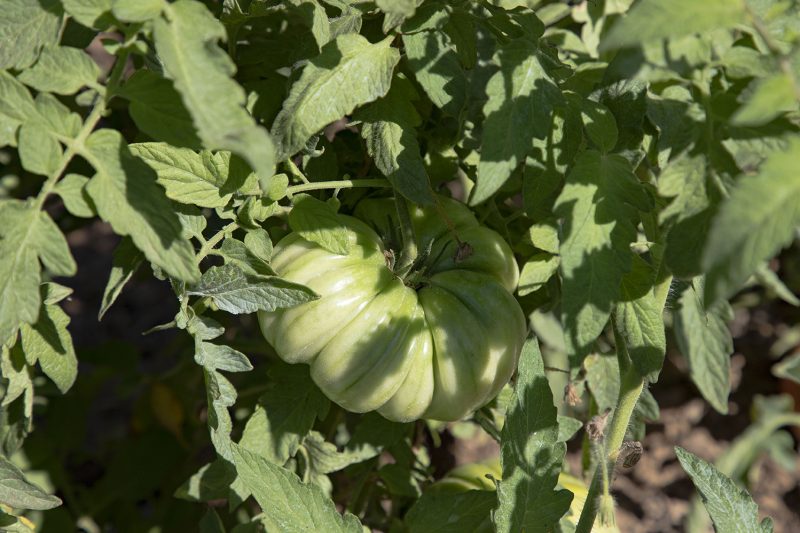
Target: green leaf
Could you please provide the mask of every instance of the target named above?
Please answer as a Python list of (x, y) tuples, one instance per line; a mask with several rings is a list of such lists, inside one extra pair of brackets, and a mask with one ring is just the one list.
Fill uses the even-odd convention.
[(539, 290), (558, 270), (560, 260), (558, 256), (547, 253), (536, 253), (530, 257), (521, 270), (518, 286), (518, 292), (519, 296), (525, 296)]
[(573, 93), (569, 93), (565, 95), (569, 103), (580, 110), (581, 116), (585, 130), (589, 138), (603, 153), (607, 153), (613, 149), (617, 142), (618, 138), (618, 132), (614, 116), (608, 108), (598, 102), (581, 97)]
[(304, 286), (292, 283), (273, 276), (249, 276), (232, 263), (220, 267), (214, 266), (204, 272), (199, 282), (189, 290), (187, 294), (211, 297), (216, 306), (223, 311), (236, 314), (250, 313), (260, 310), (271, 312), (277, 309), (291, 307), (316, 299), (315, 293)]
[(538, 224), (532, 224), (528, 230), (528, 235), (532, 245), (539, 249), (554, 255), (559, 254), (559, 244), (558, 229), (556, 225), (551, 219)]
[(213, 508), (209, 507), (200, 521), (199, 526), (199, 533), (225, 533), (225, 528), (218, 514)]
[(54, 44), (58, 42), (62, 15), (62, 9), (59, 0), (6, 0), (3, 4), (3, 14), (0, 18), (0, 40), (3, 44), (0, 48), (0, 70), (9, 69), (23, 69), (34, 63), (43, 47), (49, 44)]
[(73, 216), (85, 218), (92, 218), (97, 215), (94, 205), (85, 188), (90, 180), (84, 176), (76, 174), (68, 174), (59, 180), (54, 190), (61, 198), (66, 208)]
[(165, 143), (141, 143), (128, 145), (133, 154), (146, 162), (156, 173), (158, 183), (163, 186), (169, 198), (177, 202), (212, 208), (225, 206), (231, 198), (231, 192), (222, 192), (231, 172), (230, 163), (230, 153), (224, 152), (213, 154), (206, 150), (199, 154), (187, 148), (178, 148)]
[(182, 485), (175, 491), (174, 497), (190, 501), (207, 501), (227, 498), (231, 486), (237, 477), (232, 465), (225, 460), (219, 459), (203, 466)]
[(620, 377), (618, 361), (616, 354), (605, 354), (593, 353), (584, 360), (584, 365), (588, 387), (594, 399), (597, 404), (598, 412), (602, 413), (607, 409), (616, 407), (620, 385)]
[(66, 95), (75, 93), (82, 87), (94, 84), (100, 73), (99, 67), (85, 51), (75, 48), (56, 46), (46, 46), (34, 66), (22, 72), (18, 78), (22, 82), (38, 91), (49, 92)]
[(29, 206), (17, 201), (0, 204), (0, 289), (0, 344), (5, 343), (14, 333), (20, 324), (33, 324), (37, 320), (41, 300), (39, 292), (40, 272), (39, 258), (53, 274), (63, 276), (75, 275), (76, 267), (65, 238), (58, 227), (46, 212), (40, 212)]
[(97, 29), (105, 29), (113, 23), (113, 19), (111, 15), (112, 0), (61, 0), (67, 13), (84, 26)]
[(33, 122), (24, 122), (19, 130), (18, 145), (19, 155), (23, 168), (29, 172), (46, 176), (53, 174), (60, 166), (62, 155), (62, 151), (59, 143), (47, 130), (37, 123)]
[(182, 227), (164, 191), (157, 183), (155, 173), (143, 162), (132, 155), (121, 135), (116, 131), (102, 129), (93, 133), (87, 140), (86, 147), (91, 162), (97, 172), (86, 187), (101, 217), (111, 224), (117, 234), (130, 236), (134, 243), (145, 255), (149, 261), (165, 271), (169, 275), (184, 281), (193, 282), (199, 279), (200, 273), (195, 261), (194, 247), (181, 235)]
[(659, 214), (659, 222), (663, 223), (668, 221), (674, 223), (684, 221), (706, 209), (710, 204), (706, 190), (706, 166), (705, 159), (700, 156), (682, 155), (668, 163), (659, 176), (658, 181), (658, 192), (660, 196), (673, 199)]
[(375, 456), (370, 449), (365, 447), (353, 449), (346, 448), (340, 452), (335, 444), (325, 441), (323, 435), (316, 431), (310, 431), (303, 441), (303, 446), (308, 453), (310, 460), (310, 467), (315, 475), (322, 475), (339, 471), (353, 464), (359, 463), (369, 459)]
[(772, 367), (772, 374), (778, 377), (791, 380), (799, 384), (800, 384), (800, 353), (795, 353), (795, 354), (787, 357), (783, 360)]
[(0, 455), (0, 502), (13, 508), (20, 509), (45, 510), (57, 507), (62, 503), (60, 499), (52, 495), (48, 495), (39, 487), (27, 481), (23, 472), (7, 459)]
[(494, 514), (494, 522), (498, 532), (537, 531), (551, 531), (570, 506), (572, 495), (568, 490), (555, 490), (566, 450), (566, 443), (558, 441), (559, 432), (556, 409), (549, 384), (544, 372), (544, 364), (536, 338), (528, 338), (521, 353), (515, 390), (515, 398), (509, 409), (501, 436), (501, 461), (504, 477), (497, 487), (498, 506)]
[(116, 18), (122, 21), (137, 22), (144, 22), (152, 19), (158, 16), (164, 8), (166, 4), (165, 0), (112, 0), (112, 12)]
[(288, 220), (291, 228), (303, 238), (319, 245), (327, 250), (340, 255), (347, 255), (350, 248), (350, 237), (345, 225), (337, 213), (333, 205), (319, 200), (306, 194), (300, 194), (293, 197), (293, 207), (289, 214)]
[(772, 296), (776, 296), (785, 302), (796, 307), (800, 307), (800, 298), (792, 292), (773, 270), (772, 270), (765, 264), (761, 264), (755, 274), (756, 279), (760, 285), (767, 289), (767, 293)]
[(702, 258), (702, 266), (707, 274), (705, 290), (706, 306), (735, 293), (762, 263), (794, 240), (796, 227), (800, 224), (800, 180), (797, 175), (797, 162), (800, 157), (800, 138), (792, 137), (787, 150), (774, 153), (768, 157), (757, 175), (741, 177), (736, 183), (728, 198), (724, 200), (717, 214), (714, 218)]
[(239, 446), (232, 445), (233, 459), (239, 477), (247, 488), (251, 492), (263, 511), (261, 519), (267, 529), (289, 533), (315, 531), (321, 531), (333, 533), (363, 533), (362, 527), (358, 519), (348, 512), (343, 516), (338, 513), (332, 501), (326, 497), (318, 486), (303, 484), (295, 474)]
[(501, 67), (490, 79), (486, 87), (487, 101), (483, 108), (484, 118), (481, 146), (476, 185), (471, 194), (470, 203), (476, 205), (486, 200), (503, 185), (531, 151), (533, 138), (545, 138), (550, 130), (554, 108), (561, 98), (561, 94), (557, 86), (544, 69), (537, 46), (526, 40), (517, 40), (500, 47), (495, 59)]
[(236, 389), (223, 375), (213, 370), (203, 368), (208, 406), (208, 423), (212, 444), (219, 455), (229, 461), (233, 461), (232, 442), (230, 436), (233, 425), (228, 408), (234, 405), (237, 397)]
[(267, 132), (258, 126), (244, 108), (246, 97), (243, 88), (231, 78), (236, 69), (227, 54), (216, 45), (217, 41), (226, 37), (225, 28), (208, 10), (203, 4), (194, 0), (179, 0), (165, 7), (164, 17), (155, 20), (153, 27), (155, 46), (164, 67), (166, 75), (175, 82), (175, 87), (181, 95), (205, 147), (214, 150), (229, 150), (244, 158), (258, 175), (269, 178), (274, 172), (274, 145)]
[(616, 325), (624, 340), (634, 366), (645, 379), (652, 383), (656, 382), (663, 363), (666, 351), (666, 342), (662, 312), (653, 290), (653, 286), (656, 276), (651, 265), (639, 256), (634, 256), (632, 270), (623, 276), (620, 288), (620, 301), (615, 305), (614, 314)]
[(730, 357), (733, 352), (733, 340), (726, 324), (733, 318), (732, 308), (724, 299), (707, 309), (703, 300), (703, 278), (697, 278), (682, 294), (678, 303), (678, 308), (674, 315), (674, 327), (678, 346), (681, 352), (688, 360), (690, 376), (702, 394), (717, 411), (723, 414), (728, 413), (728, 396), (730, 392)]
[(250, 250), (246, 244), (232, 237), (226, 237), (218, 251), (223, 257), (227, 265), (229, 263), (236, 266), (246, 274), (253, 275), (274, 276), (275, 273), (266, 261), (257, 256)]
[(102, 319), (105, 314), (117, 299), (125, 285), (131, 278), (143, 261), (145, 256), (135, 247), (133, 241), (128, 237), (124, 237), (114, 250), (112, 268), (102, 297), (100, 309), (98, 313), (98, 321)]
[(462, 493), (455, 493), (425, 492), (413, 505), (405, 517), (405, 522), (410, 533), (454, 533), (492, 531), (491, 518), (491, 513), (497, 502), (497, 494), (493, 491), (472, 490)]
[(708, 0), (699, 4), (693, 0), (671, 0), (667, 2), (660, 0), (641, 0), (624, 16), (615, 24), (602, 40), (599, 50), (604, 51), (631, 46), (662, 39), (707, 32), (719, 28), (732, 27), (746, 20), (745, 0)]
[(240, 445), (278, 465), (282, 465), (295, 454), (302, 439), (308, 434), (316, 420), (325, 418), (329, 410), (330, 402), (311, 380), (308, 367), (304, 365), (288, 365), (276, 362), (268, 371), (269, 381), (267, 390), (259, 399), (258, 405), (246, 424)]
[(129, 112), (137, 127), (143, 132), (158, 141), (163, 141), (174, 146), (200, 149), (202, 144), (198, 136), (191, 116), (184, 105), (179, 94), (175, 89), (172, 81), (164, 78), (149, 70), (140, 69), (136, 71), (117, 92), (119, 96), (130, 101)]
[(56, 385), (61, 393), (66, 393), (71, 387), (77, 377), (78, 363), (70, 335), (67, 328), (71, 318), (57, 305), (44, 305), (40, 311), (38, 321), (32, 326), (24, 324), (21, 328), (21, 337), (23, 349), (29, 362), (38, 361), (43, 371)]
[(420, 151), (415, 128), (420, 125), (421, 120), (412, 102), (419, 97), (407, 78), (397, 75), (387, 95), (366, 107), (354, 117), (363, 122), (361, 133), (366, 142), (367, 150), (378, 168), (389, 180), (398, 191), (411, 201), (418, 204), (429, 204), (434, 201), (429, 180)]
[(226, 345), (221, 345), (203, 341), (196, 342), (195, 357), (195, 361), (200, 365), (209, 370), (220, 370), (230, 372), (243, 372), (252, 370), (252, 365), (246, 356), (240, 352)]
[(466, 74), (462, 68), (457, 54), (451, 43), (449, 35), (442, 31), (425, 31), (421, 32), (403, 35), (403, 42), (409, 65), (414, 73), (415, 77), (433, 103), (449, 115), (458, 118), (467, 101), (468, 84)]
[(789, 74), (778, 74), (754, 81), (754, 89), (745, 102), (731, 118), (731, 123), (740, 126), (760, 126), (787, 112), (797, 109), (797, 95), (794, 78)]
[(680, 447), (676, 446), (675, 451), (681, 465), (692, 480), (701, 497), (717, 531), (724, 532), (772, 532), (772, 521), (768, 518), (758, 523), (758, 508), (747, 491), (739, 487), (730, 479), (721, 473), (711, 464), (703, 460)]
[(304, 147), (309, 138), (330, 123), (352, 112), (356, 107), (373, 101), (387, 94), (391, 84), (393, 70), (399, 59), (399, 52), (391, 46), (392, 38), (373, 44), (358, 34), (345, 34), (323, 47), (320, 55), (312, 59), (306, 64), (298, 81), (294, 83), (272, 127), (272, 133), (278, 144), (279, 157), (283, 159), (294, 154)]
[(637, 209), (645, 212), (650, 209), (650, 199), (631, 170), (630, 163), (618, 155), (603, 155), (595, 151), (586, 151), (579, 156), (566, 180), (564, 187), (556, 202), (556, 214), (564, 219), (561, 231), (560, 246), (562, 285), (562, 313), (570, 356), (579, 360), (586, 354), (607, 323), (614, 302), (619, 300), (620, 284), (625, 273), (630, 270), (632, 257), (629, 244), (636, 240)]
[(269, 233), (262, 228), (256, 228), (258, 229), (248, 231), (245, 236), (244, 242), (250, 252), (263, 261), (268, 263), (270, 261), (273, 251), (273, 245)]

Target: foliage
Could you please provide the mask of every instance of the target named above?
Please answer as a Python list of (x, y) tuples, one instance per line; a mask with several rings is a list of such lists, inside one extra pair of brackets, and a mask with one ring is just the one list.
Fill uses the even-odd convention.
[[(668, 348), (675, 344), (702, 396), (721, 414), (729, 410), (732, 298), (758, 284), (791, 304), (799, 302), (767, 262), (796, 239), (800, 218), (800, 5), (794, 0), (585, 0), (403, 0), (7, 0), (0, 18), (0, 392), (0, 528), (12, 531), (118, 530), (211, 531), (428, 531), (430, 517), (452, 518), (451, 530), (546, 531), (566, 526), (572, 491), (558, 484), (568, 439), (584, 439), (586, 495), (576, 531), (614, 525), (610, 483), (659, 410), (653, 395)], [(376, 269), (423, 294), (431, 261), (466, 268), (508, 243), (521, 273), (497, 275), (514, 292), (532, 332), (522, 350), (513, 385), (471, 404), (462, 423), (499, 441), (503, 469), (497, 492), (426, 493), (435, 475), (430, 453), (450, 426), (411, 416), (394, 423), (374, 413), (355, 415), (335, 402), (363, 407), (363, 397), (327, 396), (315, 385), (342, 370), (339, 352), (322, 371), (279, 361), (277, 334), (265, 325), (266, 343), (252, 313), (294, 316), (322, 296), (313, 288), (339, 275), (322, 260), (367, 252), (346, 227), (365, 219), (381, 234)], [(103, 227), (118, 237), (97, 318), (109, 320), (122, 293), (151, 274), (169, 295), (151, 305), (165, 323), (148, 329), (157, 359), (118, 339), (92, 348), (79, 343), (70, 294), (84, 267), (74, 235)], [(676, 452), (719, 530), (770, 531), (740, 483), (756, 452), (791, 453), (780, 427), (798, 423), (784, 408), (759, 418), (715, 467), (683, 449)], [(454, 343), (485, 345), (489, 369), (504, 350), (518, 353), (518, 335), (482, 335), (452, 305), (445, 320), (463, 325)], [(272, 247), (291, 230), (296, 253), (318, 261), (314, 275), (301, 283), (283, 278)], [(453, 293), (466, 302), (495, 285), (466, 275), (448, 278)], [(326, 322), (305, 320), (295, 342), (320, 339)], [(106, 426), (106, 406), (130, 412), (131, 427)], [(363, 328), (351, 343), (395, 339), (391, 326), (380, 333)], [(775, 374), (797, 381), (797, 356), (775, 365)], [(418, 219), (423, 212), (449, 237), (441, 245)], [(554, 384), (563, 378), (576, 398), (563, 403)], [(442, 196), (454, 196), (461, 210), (448, 210)], [(126, 324), (137, 335), (154, 324)]]

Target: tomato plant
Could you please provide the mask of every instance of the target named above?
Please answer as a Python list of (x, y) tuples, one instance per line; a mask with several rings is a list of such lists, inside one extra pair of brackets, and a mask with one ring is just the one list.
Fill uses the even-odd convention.
[[(772, 531), (747, 489), (765, 455), (791, 473), (798, 444), (784, 427), (800, 423), (789, 396), (730, 396), (752, 374), (734, 354), (735, 335), (755, 305), (800, 306), (794, 249), (800, 220), (800, 5), (794, 0), (395, 0), (4, 0), (0, 28), (0, 529), (12, 531), (291, 531), (419, 533), (430, 531), (611, 531), (623, 529), (618, 480), (654, 455), (646, 440), (676, 379), (684, 379), (704, 414), (737, 429), (724, 453), (707, 450), (690, 440), (670, 441), (668, 455), (692, 481), (700, 497), (685, 495), (676, 527), (691, 531)], [(770, 349), (772, 373), (788, 387), (798, 382), (797, 327), (766, 326), (758, 334), (782, 336)], [(455, 454), (466, 442), (482, 450), (480, 458)]]

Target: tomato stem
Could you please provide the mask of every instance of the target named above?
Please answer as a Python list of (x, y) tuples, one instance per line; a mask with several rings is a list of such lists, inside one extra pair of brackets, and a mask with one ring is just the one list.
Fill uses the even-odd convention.
[(300, 192), (315, 190), (330, 189), (338, 189), (364, 187), (383, 188), (391, 187), (390, 183), (384, 179), (357, 179), (355, 180), (346, 180), (319, 182), (314, 182), (291, 186), (286, 189), (286, 195), (289, 197)]
[(407, 200), (401, 196), (396, 194), (394, 198), (400, 225), (403, 247), (396, 265), (396, 272), (404, 272), (413, 264), (418, 255), (418, 251), (415, 234), (408, 207)]

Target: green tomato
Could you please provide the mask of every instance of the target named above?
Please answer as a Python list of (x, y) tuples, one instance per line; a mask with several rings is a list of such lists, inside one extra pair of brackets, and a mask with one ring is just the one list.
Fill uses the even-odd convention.
[[(351, 412), (377, 411), (390, 420), (408, 422), (422, 417), (448, 421), (460, 419), (492, 399), (513, 374), (526, 332), (526, 320), (519, 305), (512, 295), (520, 274), (511, 250), (497, 233), (480, 225), (467, 207), (453, 200), (441, 199), (442, 209), (413, 207), (411, 215), (420, 250), (429, 250), (428, 259), (404, 281), (391, 270), (391, 254), (373, 227), (386, 233), (396, 226), (392, 201), (366, 200), (355, 213), (364, 220), (343, 216), (351, 245), (348, 255), (337, 255), (292, 233), (276, 244), (271, 265), (286, 280), (306, 285), (320, 295), (319, 300), (270, 313), (258, 313), (262, 332), (281, 358), (290, 363), (309, 363), (313, 380), (328, 397)], [(451, 228), (467, 246), (457, 243)]]
[[(486, 461), (466, 464), (457, 467), (448, 472), (443, 478), (428, 487), (427, 492), (450, 493), (456, 493), (471, 490), (496, 490), (495, 483), (488, 476), (498, 481), (502, 481), (502, 472), (499, 458), (493, 458)], [(588, 495), (588, 488), (581, 480), (565, 472), (559, 474), (557, 487), (569, 490), (573, 495), (569, 511), (565, 518), (567, 522), (576, 526)], [(598, 521), (593, 528), (593, 533), (619, 533), (619, 529), (615, 526), (602, 525)], [(485, 531), (492, 531), (490, 527)]]

